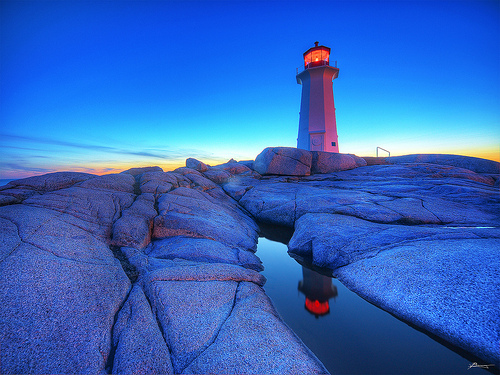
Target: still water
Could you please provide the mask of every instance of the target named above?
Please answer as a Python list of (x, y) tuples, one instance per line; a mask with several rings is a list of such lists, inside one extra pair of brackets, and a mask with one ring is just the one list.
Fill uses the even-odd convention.
[(284, 321), (318, 357), (332, 374), (488, 374), (491, 372), (478, 368), (468, 369), (474, 360), (464, 358), (426, 335), (366, 301), (345, 287), (337, 280), (304, 267), (287, 254), (287, 245), (260, 237), (257, 254), (262, 261), (265, 268), (263, 272), (267, 279), (264, 288)]

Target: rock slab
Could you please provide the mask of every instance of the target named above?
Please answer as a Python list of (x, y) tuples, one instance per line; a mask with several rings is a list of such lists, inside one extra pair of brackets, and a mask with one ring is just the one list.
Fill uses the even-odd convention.
[[(343, 159), (342, 155), (322, 155), (318, 153), (312, 159), (313, 176), (269, 175), (261, 179), (238, 179), (224, 185), (227, 192), (238, 199), (239, 203), (260, 222), (290, 227), (295, 231), (288, 245), (290, 252), (319, 266), (329, 268), (343, 283), (366, 299), (408, 322), (419, 327), (468, 352), (485, 362), (500, 366), (498, 353), (500, 308), (500, 296), (497, 291), (500, 257), (500, 195), (498, 190), (500, 163), (467, 157), (447, 155), (414, 155), (390, 158), (387, 163), (337, 171), (321, 166), (321, 157)], [(346, 166), (355, 166), (351, 159)]]
[(312, 159), (312, 155), (309, 151), (298, 149), (282, 147), (270, 147), (263, 150), (256, 158), (254, 164), (255, 171), (262, 175), (280, 175), (303, 176), (310, 175)]
[(135, 168), (117, 175), (96, 176), (69, 173), (41, 176), (12, 183), (0, 191), (0, 273), (0, 328), (1, 332), (0, 369), (4, 374), (91, 373), (141, 374), (206, 373), (306, 373), (327, 374), (327, 370), (281, 320), (262, 288), (265, 279), (259, 272), (263, 267), (255, 253), (259, 227), (247, 211), (201, 171), (223, 171), (230, 179), (234, 174), (255, 174), (245, 165), (232, 161), (216, 168), (190, 162), (197, 169), (185, 167), (172, 172), (164, 172), (158, 167)]
[(294, 230), (288, 251), (329, 269), (346, 285), (371, 302), (397, 316), (490, 363), (498, 364), (499, 311), (500, 205), (498, 163), (453, 156), (416, 156), (391, 158), (393, 163), (367, 166), (365, 160), (352, 155), (309, 152), (290, 148), (267, 148), (252, 162), (231, 160), (217, 167), (188, 158), (186, 166), (167, 173), (157, 167), (134, 168), (116, 175), (97, 176), (67, 172), (14, 181), (0, 189), (0, 327), (2, 347), (0, 354), (1, 373), (327, 373), (326, 369), (282, 321), (263, 290), (262, 264), (255, 254), (259, 229), (257, 222), (286, 226)]

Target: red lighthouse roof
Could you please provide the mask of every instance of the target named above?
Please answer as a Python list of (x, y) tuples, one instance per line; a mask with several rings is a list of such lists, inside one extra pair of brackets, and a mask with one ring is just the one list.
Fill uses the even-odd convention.
[(330, 48), (325, 46), (318, 46), (319, 42), (315, 42), (315, 47), (310, 48), (303, 54), (304, 58), (304, 65), (306, 69), (312, 67), (320, 66), (325, 65), (329, 65)]

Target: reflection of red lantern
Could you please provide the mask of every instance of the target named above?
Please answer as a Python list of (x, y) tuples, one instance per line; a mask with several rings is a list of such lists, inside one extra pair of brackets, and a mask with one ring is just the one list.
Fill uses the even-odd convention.
[(337, 288), (332, 283), (332, 278), (318, 273), (302, 266), (303, 280), (299, 281), (298, 288), (300, 292), (304, 293), (306, 297), (305, 306), (306, 310), (317, 317), (328, 314), (330, 312), (329, 303), (329, 298), (335, 298), (338, 294)]
[(330, 311), (329, 304), (328, 300), (324, 302), (321, 302), (317, 300), (310, 300), (310, 299), (306, 297), (305, 306), (306, 309), (313, 314), (319, 316), (327, 314)]

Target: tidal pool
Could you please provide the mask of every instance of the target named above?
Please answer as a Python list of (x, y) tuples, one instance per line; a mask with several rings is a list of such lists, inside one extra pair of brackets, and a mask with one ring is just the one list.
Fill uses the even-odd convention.
[(267, 279), (264, 289), (272, 300), (277, 310), (285, 322), (317, 356), (332, 374), (486, 374), (490, 372), (476, 367), (468, 368), (476, 360), (467, 359), (423, 333), (415, 329), (379, 308), (366, 301), (345, 287), (336, 279), (302, 266), (287, 253), (287, 248), (285, 244), (260, 237), (258, 246), (257, 255), (262, 261), (265, 268), (263, 272)]

